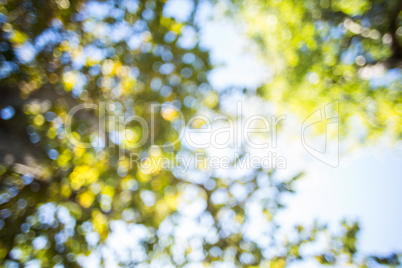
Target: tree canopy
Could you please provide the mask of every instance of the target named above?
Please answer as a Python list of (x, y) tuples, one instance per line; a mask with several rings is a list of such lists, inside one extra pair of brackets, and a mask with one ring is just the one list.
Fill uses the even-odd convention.
[[(150, 1), (3, 0), (0, 5), (0, 161), (0, 266), (76, 267), (85, 266), (87, 256), (93, 256), (95, 265), (108, 267), (114, 263), (124, 267), (174, 267), (198, 264), (231, 267), (283, 267), (312, 258), (323, 264), (340, 265), (353, 264), (357, 267), (367, 267), (376, 264), (399, 265), (399, 255), (392, 253), (387, 256), (366, 256), (359, 252), (356, 243), (359, 227), (357, 223), (345, 221), (339, 233), (330, 232), (325, 224), (313, 221), (311, 226), (296, 226), (291, 233), (282, 234), (275, 215), (283, 208), (282, 196), (294, 192), (294, 182), (300, 179), (302, 173), (283, 180), (274, 169), (252, 168), (238, 178), (220, 177), (214, 172), (200, 168), (182, 177), (175, 169), (164, 168), (158, 159), (185, 154), (191, 158), (195, 152), (178, 141), (183, 122), (201, 111), (219, 115), (222, 96), (208, 82), (208, 73), (213, 69), (208, 52), (199, 45), (199, 25), (194, 21), (201, 2), (195, 1), (190, 15), (184, 22), (165, 15), (165, 1)], [(400, 73), (401, 53), (401, 5), (399, 1), (284, 1), (259, 1), (233, 2), (228, 5), (228, 13), (245, 21), (251, 42), (255, 42), (259, 58), (272, 68), (273, 78), (258, 89), (258, 95), (305, 115), (306, 107), (339, 99), (346, 117), (357, 115), (368, 125), (367, 138), (390, 132), (397, 139), (402, 134)], [(138, 116), (154, 127), (152, 132), (146, 133), (141, 121), (125, 124), (119, 117)], [(397, 78), (377, 81), (373, 78), (379, 70), (390, 75), (397, 73)], [(130, 165), (133, 153), (150, 165)], [(322, 250), (307, 250), (319, 240), (327, 241)], [(131, 146), (142, 139), (144, 134), (146, 141), (139, 147)], [(73, 117), (71, 112), (74, 107), (81, 107)], [(194, 123), (193, 128), (203, 127)]]
[(251, 39), (257, 46), (256, 50), (260, 59), (268, 64), (274, 75), (260, 89), (261, 95), (282, 106), (292, 109), (304, 119), (310, 111), (305, 107), (315, 107), (338, 99), (342, 115), (342, 127), (343, 135), (347, 135), (357, 122), (365, 126), (366, 132), (359, 137), (360, 141), (375, 140), (385, 133), (389, 134), (394, 140), (401, 138), (401, 114), (400, 105), (401, 101), (402, 31), (401, 1), (371, 1), (367, 0), (345, 1), (330, 0), (316, 1), (256, 1), (236, 2), (227, 8), (230, 13), (239, 14), (246, 24), (246, 31)]

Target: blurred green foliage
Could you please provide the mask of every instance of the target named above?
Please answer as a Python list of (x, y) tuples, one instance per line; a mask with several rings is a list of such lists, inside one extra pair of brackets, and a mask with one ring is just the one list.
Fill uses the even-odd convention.
[(366, 130), (359, 138), (361, 143), (366, 143), (370, 140), (376, 140), (385, 133), (395, 140), (400, 139), (402, 134), (401, 110), (402, 94), (401, 75), (402, 59), (402, 6), (401, 1), (354, 0), (350, 1), (337, 0), (275, 1), (257, 1), (237, 1), (228, 7), (229, 12), (245, 22), (247, 34), (257, 46), (255, 50), (261, 60), (268, 64), (273, 74), (269, 81), (260, 89), (259, 93), (281, 107), (280, 109), (291, 109), (303, 119), (309, 115), (311, 107), (320, 107), (335, 100), (339, 100), (341, 115), (341, 130), (344, 136), (350, 134), (352, 129), (362, 125)]
[[(98, 109), (78, 113), (72, 125), (72, 134), (77, 140), (93, 144), (85, 149), (69, 143), (65, 133), (65, 121), (71, 108), (81, 103), (106, 104), (106, 117), (138, 115), (148, 122), (156, 116), (155, 142), (163, 145), (176, 139), (179, 116), (171, 109), (160, 109), (155, 116), (150, 109), (151, 104), (171, 104), (180, 109), (187, 119), (202, 109), (219, 113), (219, 94), (208, 84), (207, 75), (211, 68), (208, 52), (198, 46), (198, 26), (193, 23), (198, 4), (186, 22), (179, 22), (163, 14), (164, 1), (85, 1), (53, 0), (46, 1), (4, 0), (0, 6), (1, 35), (0, 46), (0, 107), (5, 114), (0, 121), (0, 161), (0, 262), (3, 267), (26, 266), (38, 261), (40, 267), (82, 267), (82, 257), (96, 252), (103, 267), (108, 255), (115, 255), (119, 264), (126, 267), (140, 264), (158, 266), (182, 266), (195, 260), (206, 265), (218, 265), (224, 261), (239, 267), (279, 267), (308, 258), (314, 258), (323, 264), (353, 264), (366, 268), (370, 263), (399, 264), (398, 256), (364, 256), (357, 251), (356, 240), (359, 228), (357, 224), (345, 222), (340, 233), (332, 234), (324, 225), (298, 226), (290, 233), (278, 238), (280, 227), (276, 220), (277, 212), (283, 208), (280, 197), (293, 191), (293, 184), (300, 176), (285, 180), (279, 179), (274, 170), (252, 170), (249, 175), (236, 181), (210, 176), (200, 183), (180, 177), (156, 164), (146, 169), (130, 166), (128, 155), (133, 152), (156, 159), (186, 150), (180, 144), (162, 149), (154, 149), (149, 141), (139, 148), (121, 151), (119, 145), (138, 141), (142, 132), (141, 125), (129, 126), (127, 139), (116, 138), (119, 126), (111, 124), (105, 137), (98, 134)], [(401, 135), (399, 80), (386, 87), (373, 88), (357, 75), (368, 65), (394, 57), (392, 47), (384, 36), (388, 9), (395, 12), (394, 3), (359, 1), (358, 5), (347, 2), (283, 1), (264, 4), (257, 1), (244, 4), (233, 3), (250, 25), (250, 35), (260, 46), (261, 56), (273, 66), (274, 79), (262, 89), (262, 93), (274, 101), (283, 101), (298, 110), (336, 98), (349, 101), (344, 113), (368, 115), (367, 119), (379, 130), (385, 129), (385, 117), (393, 118), (394, 134)], [(138, 244), (123, 256), (108, 245), (108, 240), (120, 225), (135, 230), (133, 237), (123, 237)], [(366, 62), (346, 63), (340, 58), (352, 46), (359, 46)], [(321, 237), (328, 237), (327, 250), (305, 255), (303, 249)], [(263, 225), (256, 237), (247, 232), (256, 228), (256, 216), (246, 208), (254, 204), (259, 209)], [(192, 205), (197, 202), (202, 211), (190, 220), (183, 211), (193, 211)], [(182, 240), (177, 233), (184, 228), (196, 229), (196, 233)], [(364, 15), (370, 13), (368, 26), (361, 26)], [(245, 190), (245, 197), (236, 196), (235, 188)], [(375, 24), (376, 16), (382, 16), (382, 24)], [(108, 146), (95, 146), (101, 140)]]

